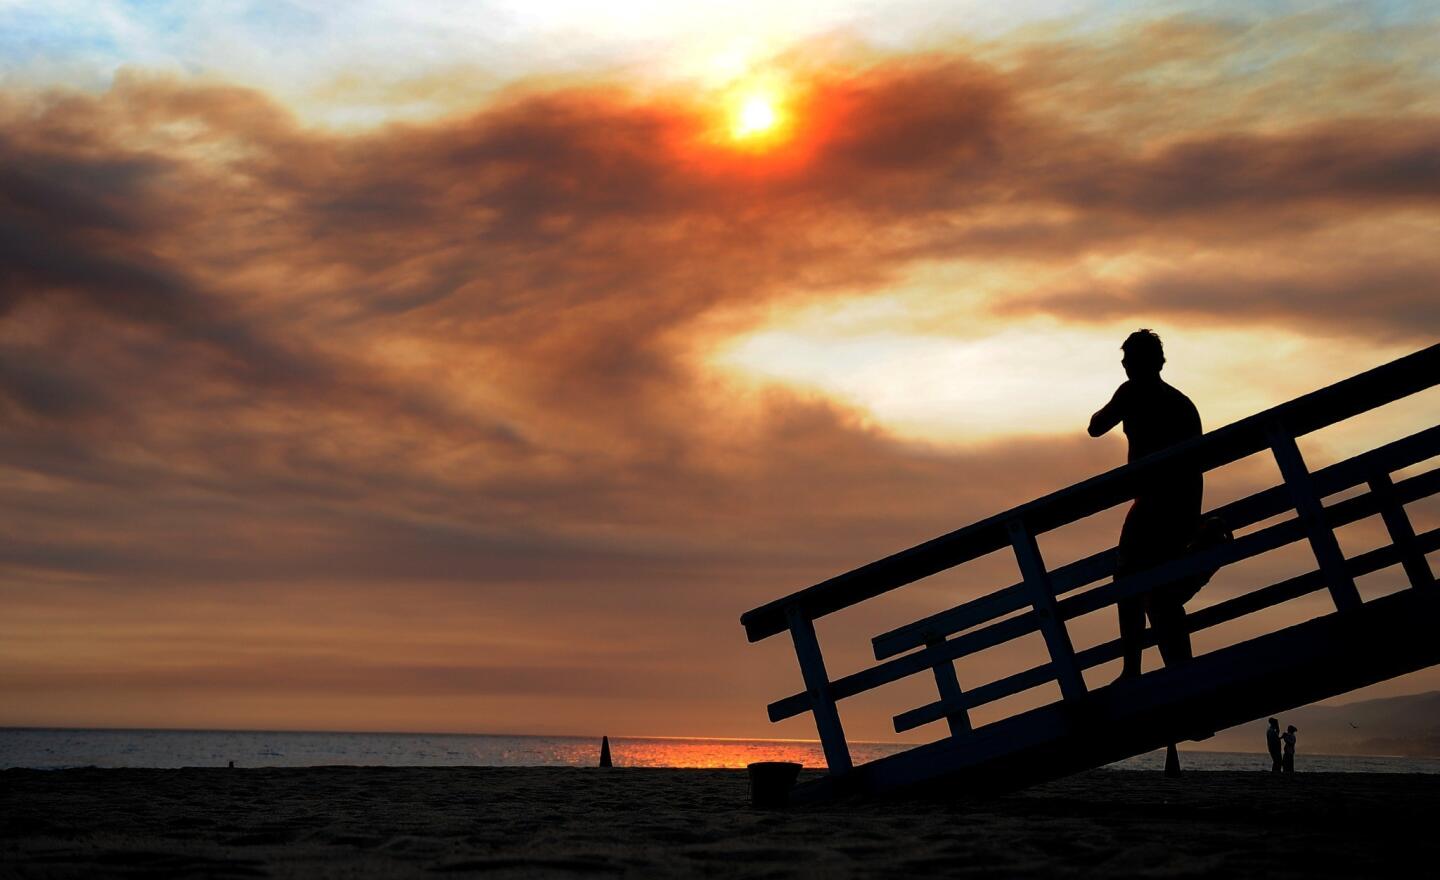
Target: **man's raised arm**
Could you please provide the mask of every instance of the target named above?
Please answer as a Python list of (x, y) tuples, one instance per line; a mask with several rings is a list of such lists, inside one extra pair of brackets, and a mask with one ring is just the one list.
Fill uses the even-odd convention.
[(1109, 402), (1092, 416), (1088, 428), (1088, 432), (1091, 437), (1100, 437), (1112, 429), (1121, 422), (1124, 416), (1121, 399), (1128, 383), (1124, 383), (1118, 388)]

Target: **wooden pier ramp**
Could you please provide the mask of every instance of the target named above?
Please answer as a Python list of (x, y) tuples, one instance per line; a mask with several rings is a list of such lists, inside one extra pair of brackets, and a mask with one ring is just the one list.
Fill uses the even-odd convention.
[[(1016, 788), (1097, 766), (1338, 695), (1440, 662), (1440, 590), (1425, 555), (1440, 549), (1440, 528), (1416, 534), (1404, 506), (1440, 492), (1440, 466), (1398, 479), (1395, 475), (1440, 455), (1440, 426), (1433, 426), (1316, 471), (1307, 468), (1296, 438), (1440, 384), (1439, 344), (751, 610), (740, 617), (751, 642), (789, 632), (806, 690), (769, 704), (771, 721), (812, 713), (830, 772), (796, 790), (796, 800), (921, 789), (962, 793)], [(1236, 563), (1295, 542), (1308, 542), (1316, 567), (1186, 615), (1187, 628), (1194, 633), (1308, 594), (1327, 591), (1335, 611), (1124, 681), (1090, 690), (1082, 672), (1122, 656), (1118, 639), (1076, 651), (1067, 622), (1188, 575)], [(1210, 471), (1267, 449), (1278, 466), (1283, 483), (1206, 512), (1220, 515), (1237, 535), (1234, 541), (1116, 581), (1114, 547), (1054, 569), (1046, 567), (1036, 536), (1133, 499), (1143, 486), (1174, 471)], [(1015, 556), (1019, 582), (872, 638), (876, 665), (837, 679), (829, 679), (813, 621), (1008, 546)], [(915, 674), (933, 675), (938, 699), (894, 716), (897, 733), (944, 719), (947, 737), (861, 766), (853, 764), (839, 711), (840, 701)], [(966, 656), (1039, 632), (1049, 655), (1033, 667), (994, 681), (961, 687), (956, 664)], [(1052, 682), (1059, 686), (1060, 700), (974, 728), (969, 710)], [(1390, 543), (1346, 558), (1334, 529), (1374, 515), (1381, 518)], [(1408, 589), (1364, 602), (1354, 579), (1394, 565), (1404, 572)]]

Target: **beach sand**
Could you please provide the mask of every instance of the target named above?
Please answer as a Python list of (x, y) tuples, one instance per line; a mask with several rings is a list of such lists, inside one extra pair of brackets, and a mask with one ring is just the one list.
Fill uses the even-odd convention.
[(1188, 773), (1176, 781), (1151, 772), (1095, 771), (1000, 798), (850, 803), (773, 812), (751, 810), (745, 771), (545, 768), (333, 768), (0, 771), (0, 877), (185, 876), (227, 877), (540, 876), (808, 877), (997, 875), (1179, 877), (1221, 876), (1310, 877), (1405, 876), (1428, 876), (1440, 862), (1440, 833), (1433, 827), (1440, 802), (1440, 776), (1365, 774)]

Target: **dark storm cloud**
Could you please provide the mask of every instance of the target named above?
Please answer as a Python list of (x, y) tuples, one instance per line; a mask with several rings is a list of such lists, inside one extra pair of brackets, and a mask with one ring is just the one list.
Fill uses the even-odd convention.
[(99, 388), (68, 373), (44, 352), (17, 348), (0, 351), (0, 394), (4, 395), (5, 403), (45, 418), (67, 420), (108, 407), (110, 401)]

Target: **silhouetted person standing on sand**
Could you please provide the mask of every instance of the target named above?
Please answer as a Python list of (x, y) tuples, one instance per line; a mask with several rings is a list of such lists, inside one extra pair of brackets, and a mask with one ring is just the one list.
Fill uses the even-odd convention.
[[(1165, 359), (1160, 337), (1146, 328), (1130, 334), (1122, 345), (1122, 364), (1128, 377), (1109, 402), (1091, 418), (1088, 431), (1097, 438), (1121, 423), (1128, 440), (1128, 461), (1134, 461), (1202, 434), (1200, 418), (1195, 406), (1185, 395), (1159, 378)], [(1181, 556), (1199, 527), (1204, 478), (1199, 470), (1153, 479), (1136, 498), (1125, 519), (1118, 547), (1116, 579), (1139, 572)], [(1145, 616), (1148, 611), (1164, 661), (1168, 666), (1191, 659), (1191, 645), (1184, 621), (1183, 597), (1178, 600), (1162, 586), (1143, 596), (1129, 597), (1118, 602), (1119, 626), (1124, 655), (1121, 679), (1140, 675)]]
[(1273, 717), (1269, 719), (1266, 736), (1268, 750), (1272, 759), (1272, 773), (1280, 773), (1282, 769), (1281, 737), (1278, 720)]
[(1284, 744), (1282, 765), (1284, 774), (1294, 774), (1294, 760), (1296, 744), (1296, 736), (1297, 728), (1291, 724), (1281, 738)]

